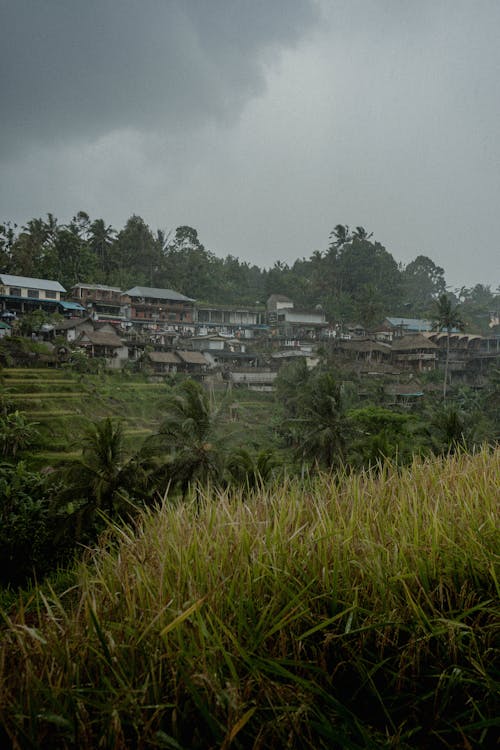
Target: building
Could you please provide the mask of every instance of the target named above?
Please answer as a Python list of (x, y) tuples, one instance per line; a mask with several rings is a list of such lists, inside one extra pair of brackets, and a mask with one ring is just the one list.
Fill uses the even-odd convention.
[(435, 370), (438, 358), (438, 346), (427, 337), (421, 334), (408, 335), (395, 339), (392, 344), (393, 362), (403, 369), (411, 369), (421, 372)]
[(416, 334), (424, 332), (429, 332), (433, 330), (433, 326), (432, 322), (428, 320), (420, 319), (397, 317), (386, 317), (383, 322), (382, 329), (389, 333), (393, 334), (392, 338), (402, 337), (408, 334)]
[(111, 320), (117, 322), (124, 322), (127, 318), (126, 314), (130, 301), (120, 288), (97, 284), (93, 285), (89, 284), (77, 284), (71, 290), (72, 298), (83, 306), (88, 314), (95, 320)]
[(0, 274), (0, 306), (2, 311), (9, 311), (18, 314), (28, 313), (40, 309), (50, 313), (58, 312), (58, 306), (62, 303), (61, 296), (66, 291), (60, 283), (53, 280), (25, 277), (6, 274)]
[(198, 304), (196, 310), (196, 320), (197, 328), (209, 331), (218, 331), (247, 338), (251, 338), (261, 332), (267, 330), (265, 308), (224, 305), (218, 305)]
[(171, 326), (178, 326), (193, 325), (195, 316), (194, 311), (195, 300), (170, 289), (149, 288), (136, 286), (128, 290), (123, 294), (130, 300), (127, 315), (133, 324), (154, 329), (163, 327), (167, 324)]
[(128, 358), (128, 348), (116, 333), (98, 330), (89, 331), (83, 330), (74, 344), (80, 348), (84, 349), (90, 358), (99, 357), (104, 358), (106, 362), (106, 366), (115, 369), (120, 368)]
[(303, 339), (314, 340), (319, 339), (324, 331), (329, 327), (323, 310), (307, 311), (296, 310), (292, 308), (283, 308), (277, 312), (276, 330), (279, 338), (288, 340), (292, 346)]

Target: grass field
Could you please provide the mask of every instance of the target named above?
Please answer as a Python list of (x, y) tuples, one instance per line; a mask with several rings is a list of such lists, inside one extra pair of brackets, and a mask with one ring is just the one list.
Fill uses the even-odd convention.
[(4, 613), (0, 660), (0, 745), (27, 748), (323, 748), (358, 750), (362, 748), (493, 748), (499, 733), (500, 647), (499, 570), (500, 452), (483, 451), (474, 456), (458, 455), (442, 460), (417, 461), (399, 472), (386, 465), (379, 473), (344, 476), (317, 475), (302, 482), (293, 479), (251, 495), (205, 493), (191, 502), (140, 512), (136, 526), (113, 526), (64, 590), (60, 581), (32, 592)]

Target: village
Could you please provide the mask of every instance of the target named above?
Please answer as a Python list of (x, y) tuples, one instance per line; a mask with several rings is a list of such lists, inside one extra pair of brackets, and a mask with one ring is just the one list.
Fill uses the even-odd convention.
[(135, 286), (127, 290), (99, 284), (77, 284), (67, 291), (58, 281), (0, 274), (0, 337), (16, 334), (21, 320), (39, 310), (47, 314), (47, 321), (31, 334), (33, 339), (45, 342), (49, 352), (42, 358), (49, 366), (63, 363), (74, 349), (114, 370), (136, 363), (154, 378), (162, 378), (170, 374), (185, 373), (197, 378), (263, 391), (271, 390), (281, 366), (303, 357), (310, 369), (327, 356), (339, 369), (383, 380), (386, 396), (394, 402), (408, 403), (422, 396), (425, 390), (433, 387), (432, 377), (422, 386), (418, 377), (442, 369), (448, 353), (449, 372), (454, 382), (481, 387), (489, 367), (500, 354), (500, 338), (493, 320), (491, 335), (486, 336), (455, 330), (437, 330), (432, 320), (388, 316), (370, 331), (355, 321), (328, 321), (320, 305), (312, 310), (296, 309), (293, 299), (272, 293), (265, 305), (245, 306), (205, 304), (173, 290)]

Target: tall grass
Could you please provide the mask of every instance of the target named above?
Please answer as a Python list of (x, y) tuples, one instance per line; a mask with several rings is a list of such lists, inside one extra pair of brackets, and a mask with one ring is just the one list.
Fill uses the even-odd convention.
[(268, 748), (455, 748), (492, 747), (499, 728), (499, 559), (500, 451), (456, 456), (445, 460), (417, 461), (401, 472), (384, 465), (378, 473), (346, 476), (320, 475), (305, 482), (290, 480), (248, 496), (207, 491), (187, 503), (141, 512), (136, 526), (114, 526), (78, 571), (78, 585), (59, 595), (42, 590), (4, 614), (0, 668), (0, 714), (5, 740), (17, 748), (59, 747)]

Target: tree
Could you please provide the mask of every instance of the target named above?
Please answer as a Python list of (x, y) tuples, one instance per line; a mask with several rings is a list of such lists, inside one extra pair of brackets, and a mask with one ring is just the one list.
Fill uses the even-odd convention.
[(464, 323), (461, 317), (460, 311), (458, 306), (454, 306), (450, 297), (446, 294), (442, 294), (438, 299), (435, 304), (433, 320), (433, 330), (446, 331), (447, 335), (446, 352), (445, 366), (443, 384), (443, 400), (446, 400), (448, 380), (450, 345), (450, 336), (453, 329), (464, 330)]
[(221, 442), (216, 433), (216, 428), (220, 412), (210, 400), (207, 393), (200, 384), (188, 378), (172, 390), (163, 406), (165, 413), (158, 433), (146, 441), (144, 457), (152, 455), (161, 461), (157, 467), (156, 476), (180, 487), (183, 495), (187, 493), (190, 485), (212, 481), (218, 482), (222, 478), (223, 466), (223, 452)]
[(116, 239), (116, 232), (111, 225), (106, 225), (104, 220), (101, 218), (93, 221), (90, 226), (88, 243), (91, 251), (95, 255), (98, 277), (103, 281), (108, 283), (111, 279), (111, 275), (115, 268), (115, 264), (112, 255), (112, 250), (113, 244)]
[(413, 415), (404, 414), (385, 408), (377, 406), (367, 406), (350, 410), (347, 415), (352, 432), (353, 438), (349, 446), (349, 462), (359, 468), (367, 467), (372, 468), (385, 459), (390, 459), (402, 464), (409, 460), (419, 446), (419, 437), (416, 433), (419, 424)]
[(116, 240), (112, 246), (112, 265), (117, 269), (115, 279), (118, 286), (125, 288), (132, 284), (152, 287), (156, 286), (163, 259), (162, 248), (148, 226), (140, 216), (134, 215), (128, 219), (125, 226), (119, 233)]
[(124, 437), (122, 425), (108, 417), (88, 426), (83, 433), (81, 457), (72, 462), (63, 472), (66, 488), (61, 494), (60, 500), (70, 516), (77, 515), (77, 538), (83, 526), (92, 530), (96, 513), (100, 512), (112, 517), (131, 509), (131, 499), (135, 492), (143, 500), (147, 493), (147, 476), (142, 464), (137, 458), (127, 456), (124, 449)]
[(230, 486), (234, 483), (250, 490), (256, 489), (271, 481), (279, 464), (276, 456), (272, 450), (264, 448), (254, 454), (244, 447), (240, 447), (231, 453), (227, 463)]
[(341, 387), (330, 372), (320, 372), (311, 376), (301, 399), (299, 415), (291, 421), (295, 431), (296, 451), (303, 461), (308, 460), (324, 468), (338, 467), (344, 461), (348, 430)]
[(445, 293), (446, 285), (443, 269), (435, 264), (431, 259), (423, 255), (419, 255), (405, 267), (402, 274), (403, 294), (406, 308), (416, 314), (421, 315), (426, 314), (431, 308), (436, 299), (441, 295)]

